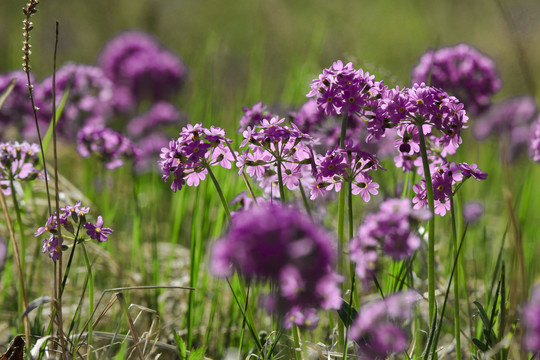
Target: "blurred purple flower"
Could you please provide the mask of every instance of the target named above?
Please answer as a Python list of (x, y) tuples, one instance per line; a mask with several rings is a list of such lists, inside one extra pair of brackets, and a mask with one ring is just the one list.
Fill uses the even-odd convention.
[(400, 293), (395, 294), (383, 300), (376, 301), (363, 306), (358, 315), (351, 326), (350, 332), (351, 336), (359, 345), (360, 355), (362, 359), (384, 359), (393, 354), (407, 350), (408, 346), (408, 340), (406, 335), (400, 324), (410, 318), (412, 308), (415, 302), (421, 299), (421, 296), (412, 290), (408, 290)]
[(530, 129), (529, 148), (529, 154), (533, 161), (540, 163), (540, 117), (539, 115), (533, 124)]
[(484, 207), (482, 203), (483, 202), (475, 201), (469, 201), (464, 204), (463, 209), (463, 216), (466, 223), (472, 224), (478, 222), (483, 215), (484, 213)]
[(540, 351), (540, 285), (536, 285), (531, 291), (530, 299), (524, 306), (521, 312), (521, 319), (524, 329), (523, 344), (525, 349), (535, 352)]
[(412, 71), (412, 83), (418, 83), (431, 81), (431, 85), (443, 89), (459, 98), (465, 105), (468, 111), (474, 114), (480, 114), (488, 108), (492, 97), (502, 86), (502, 80), (498, 77), (494, 61), (470, 45), (462, 43), (452, 47), (444, 47), (438, 50), (429, 50), (421, 56), (419, 63)]
[(145, 135), (152, 131), (155, 131), (156, 127), (179, 123), (181, 116), (180, 111), (173, 105), (167, 102), (160, 101), (156, 103), (147, 111), (131, 119), (127, 125), (127, 133), (133, 138), (137, 138)]
[(6, 195), (11, 194), (11, 190), (10, 181), (30, 181), (39, 178), (44, 178), (44, 174), (36, 166), (39, 162), (40, 149), (38, 144), (29, 143), (25, 141), (21, 143), (9, 141), (11, 142), (0, 143), (0, 190)]
[(284, 326), (288, 327), (297, 321), (309, 327), (300, 315), (321, 307), (326, 310), (339, 308), (341, 300), (337, 283), (340, 278), (331, 271), (332, 263), (335, 255), (331, 240), (326, 231), (315, 224), (305, 215), (296, 209), (274, 204), (265, 204), (251, 210), (237, 213), (226, 236), (218, 241), (213, 248), (210, 266), (215, 276), (230, 276), (235, 270), (247, 277), (256, 281), (272, 281), (278, 285), (277, 292), (268, 298), (267, 307), (284, 317)]
[(111, 129), (105, 127), (92, 125), (87, 125), (78, 132), (77, 139), (78, 144), (77, 149), (81, 157), (90, 157), (93, 153), (98, 156), (108, 170), (112, 170), (123, 165), (125, 159), (137, 159), (139, 151), (131, 141), (123, 135)]
[(179, 57), (163, 46), (157, 39), (142, 31), (126, 31), (112, 38), (103, 48), (99, 57), (98, 62), (105, 74), (114, 84), (115, 88), (119, 89), (122, 96), (119, 102), (113, 103), (115, 109), (123, 113), (136, 107), (138, 102), (144, 99), (155, 101), (167, 100), (180, 89), (185, 80), (187, 73), (187, 68)]

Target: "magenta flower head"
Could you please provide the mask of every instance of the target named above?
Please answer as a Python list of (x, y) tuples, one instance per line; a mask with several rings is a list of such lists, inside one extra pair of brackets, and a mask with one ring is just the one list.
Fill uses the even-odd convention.
[(89, 157), (93, 154), (97, 155), (107, 169), (112, 170), (123, 165), (124, 160), (129, 160), (138, 159), (139, 151), (127, 137), (109, 128), (101, 126), (87, 125), (78, 132), (77, 139), (78, 144), (77, 149), (81, 157)]
[(488, 108), (492, 97), (502, 87), (502, 80), (498, 77), (494, 61), (470, 45), (462, 43), (452, 47), (445, 47), (435, 51), (430, 49), (421, 57), (419, 63), (412, 71), (412, 83), (427, 82), (431, 75), (431, 85), (441, 88), (458, 97), (465, 104), (468, 111), (474, 114), (480, 114)]
[(276, 293), (266, 298), (265, 305), (270, 310), (284, 317), (284, 326), (288, 327), (300, 318), (300, 314), (306, 315), (313, 309), (337, 309), (342, 304), (337, 284), (338, 278), (331, 269), (335, 254), (331, 239), (325, 231), (297, 209), (274, 204), (265, 204), (251, 210), (237, 213), (226, 236), (218, 241), (213, 248), (210, 267), (215, 276), (230, 276), (235, 271), (254, 281), (271, 281), (277, 285), (278, 289)]
[(537, 119), (531, 127), (530, 129), (529, 150), (529, 154), (533, 161), (540, 163), (540, 116), (538, 116)]
[(0, 144), (0, 190), (6, 195), (11, 194), (11, 190), (10, 181), (30, 181), (38, 178), (43, 178), (44, 174), (36, 166), (39, 161), (39, 156), (40, 150), (39, 145), (26, 142), (6, 142)]
[(537, 285), (532, 289), (530, 298), (528, 303), (526, 303), (521, 312), (521, 319), (524, 329), (523, 344), (525, 349), (535, 352), (540, 351), (540, 285)]
[(388, 199), (381, 204), (378, 212), (367, 216), (358, 231), (358, 235), (350, 241), (350, 246), (351, 260), (355, 262), (357, 275), (364, 281), (369, 280), (370, 276), (376, 269), (378, 257), (376, 252), (380, 247), (384, 254), (391, 256), (395, 260), (403, 259), (412, 255), (414, 251), (420, 247), (421, 242), (420, 238), (416, 232), (416, 228), (421, 221), (426, 221), (429, 217), (429, 212), (426, 210), (413, 210), (410, 199)]
[[(72, 141), (81, 127), (88, 124), (104, 124), (104, 120), (109, 114), (111, 110), (110, 102), (113, 97), (113, 85), (100, 68), (93, 66), (70, 63), (61, 67), (56, 74), (56, 102), (60, 103), (65, 92), (69, 93), (57, 126), (58, 134), (67, 140)], [(47, 104), (52, 103), (52, 75), (42, 81), (35, 93)], [(40, 116), (47, 125), (52, 117), (52, 109), (50, 105), (40, 111)]]
[(137, 106), (137, 103), (143, 100), (158, 101), (169, 99), (174, 93), (178, 91), (186, 79), (188, 69), (179, 57), (161, 44), (157, 39), (150, 35), (141, 31), (128, 31), (119, 34), (108, 42), (101, 52), (98, 62), (107, 78), (113, 82), (116, 89), (114, 93), (119, 93), (121, 97), (112, 103), (118, 112), (127, 112)]
[(265, 106), (260, 100), (258, 103), (254, 104), (251, 108), (247, 107), (242, 108), (243, 114), (239, 121), (240, 126), (237, 132), (241, 133), (249, 127), (254, 127), (261, 124), (263, 120), (269, 120), (276, 115), (269, 112), (266, 105)]
[(421, 299), (420, 295), (413, 291), (407, 291), (395, 294), (385, 299), (370, 303), (362, 307), (350, 330), (351, 337), (359, 344), (360, 359), (386, 359), (389, 355), (401, 352), (407, 350), (408, 346), (408, 338), (401, 326), (402, 323), (410, 318), (412, 308), (415, 302)]
[(97, 220), (95, 224), (88, 222), (83, 225), (87, 229), (87, 233), (91, 239), (94, 239), (101, 243), (108, 240), (108, 235), (112, 234), (113, 230), (112, 229), (103, 227), (104, 223), (103, 222), (102, 216), (98, 216)]

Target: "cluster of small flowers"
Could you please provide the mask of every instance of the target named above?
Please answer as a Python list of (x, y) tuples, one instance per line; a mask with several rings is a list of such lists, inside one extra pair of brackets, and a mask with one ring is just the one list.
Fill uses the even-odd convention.
[[(450, 197), (453, 196), (454, 186), (472, 177), (478, 181), (487, 179), (487, 173), (481, 171), (476, 164), (470, 165), (466, 163), (444, 163), (438, 166), (434, 163), (430, 168), (432, 181), (435, 210), (435, 214), (443, 216), (450, 210)], [(427, 192), (425, 179), (422, 179), (421, 183), (413, 185), (413, 190), (416, 195), (413, 199), (414, 209), (427, 208), (428, 206)]]
[(39, 161), (39, 156), (40, 150), (39, 145), (26, 142), (5, 142), (0, 144), (0, 188), (4, 195), (11, 195), (11, 181), (29, 181), (38, 178), (43, 178), (43, 173), (35, 167)]
[(39, 227), (34, 234), (35, 238), (45, 233), (50, 233), (50, 237), (43, 240), (42, 249), (42, 253), (46, 253), (53, 261), (57, 261), (60, 257), (63, 250), (63, 240), (58, 235), (57, 229), (59, 224), (70, 233), (77, 236), (79, 229), (75, 229), (73, 222), (85, 228), (90, 239), (94, 239), (101, 243), (108, 240), (108, 235), (112, 234), (112, 229), (103, 227), (103, 219), (99, 215), (95, 224), (86, 221), (86, 216), (89, 212), (91, 208), (82, 206), (80, 200), (74, 205), (67, 205), (60, 209), (60, 215), (53, 214), (48, 218), (46, 223), (43, 227)]
[(316, 97), (317, 104), (319, 108), (326, 116), (344, 114), (360, 113), (367, 114), (377, 105), (377, 100), (381, 92), (384, 88), (382, 82), (374, 82), (374, 76), (360, 69), (356, 71), (351, 63), (344, 65), (342, 61), (338, 59), (330, 68), (324, 69), (317, 79), (312, 80), (311, 91), (306, 95), (309, 97)]
[(420, 247), (421, 241), (415, 230), (420, 222), (428, 220), (431, 214), (426, 210), (413, 210), (410, 199), (388, 199), (381, 204), (377, 213), (367, 215), (359, 229), (355, 238), (351, 239), (350, 246), (350, 258), (356, 265), (356, 273), (361, 280), (368, 281), (376, 270), (379, 256), (378, 249), (382, 249), (383, 253), (390, 256), (395, 260), (400, 260), (410, 256)]
[(524, 330), (523, 345), (527, 350), (535, 352), (540, 352), (540, 285), (533, 288), (529, 302), (524, 306), (521, 312), (521, 321), (523, 322)]
[(81, 157), (86, 158), (94, 154), (98, 156), (108, 170), (112, 170), (123, 165), (125, 159), (137, 159), (140, 152), (132, 143), (129, 139), (120, 133), (106, 127), (93, 125), (85, 125), (79, 132), (77, 136), (77, 149)]
[[(294, 124), (290, 127), (281, 124), (286, 120), (277, 116), (268, 120), (264, 119), (260, 125), (253, 127), (248, 127), (243, 133), (243, 140), (239, 147), (248, 146), (248, 150), (238, 156), (237, 166), (240, 170), (239, 174), (245, 169), (247, 173), (258, 181), (260, 186), (268, 193), (276, 194), (275, 187), (278, 182), (278, 172), (281, 171), (283, 183), (290, 191), (299, 187), (301, 178), (310, 174), (311, 168), (307, 165), (312, 163), (312, 152), (307, 143), (313, 140), (310, 136), (300, 131)], [(279, 162), (281, 169), (277, 168)]]
[(361, 150), (360, 146), (347, 139), (344, 144), (344, 148), (333, 147), (323, 156), (319, 154), (315, 162), (316, 168), (314, 176), (316, 181), (313, 183), (311, 191), (311, 199), (313, 200), (320, 195), (325, 195), (326, 191), (334, 189), (338, 193), (344, 184), (351, 182), (353, 195), (360, 195), (365, 202), (369, 201), (372, 195), (378, 194), (379, 185), (370, 178), (372, 177), (366, 173), (371, 170), (376, 170), (380, 167), (379, 163), (373, 154)]
[(234, 161), (236, 154), (231, 151), (228, 144), (233, 141), (226, 138), (224, 130), (220, 128), (212, 126), (208, 129), (203, 127), (201, 123), (193, 125), (190, 124), (186, 127), (182, 128), (178, 138), (170, 141), (169, 146), (161, 149), (161, 159), (158, 163), (163, 173), (162, 180), (167, 181), (172, 173), (174, 179), (171, 185), (171, 189), (175, 192), (181, 189), (183, 185), (194, 186), (198, 186), (200, 181), (205, 179), (208, 172), (208, 166), (214, 166), (219, 165), (226, 169), (231, 169), (231, 161)]
[[(103, 119), (108, 115), (111, 109), (110, 102), (113, 97), (113, 84), (104, 74), (103, 70), (96, 66), (68, 63), (60, 68), (56, 73), (55, 93), (57, 105), (61, 103), (63, 95), (68, 94), (57, 125), (57, 134), (68, 141), (73, 141), (73, 135), (77, 133), (81, 127), (87, 124), (103, 123)], [(45, 79), (36, 87), (35, 94), (38, 99), (47, 105), (38, 112), (43, 128), (49, 124), (52, 117), (52, 106), (53, 86), (52, 75)]]
[(153, 102), (167, 100), (180, 89), (186, 79), (187, 73), (187, 68), (179, 57), (161, 45), (154, 37), (139, 31), (128, 31), (120, 34), (108, 42), (101, 52), (98, 62), (104, 73), (114, 84), (115, 98), (113, 104), (116, 110), (124, 113), (133, 111), (137, 105), (144, 100), (149, 100)]
[(340, 292), (337, 285), (339, 278), (332, 270), (332, 262), (335, 256), (331, 240), (326, 231), (315, 224), (305, 215), (296, 209), (275, 204), (265, 204), (251, 210), (240, 212), (234, 217), (227, 235), (216, 243), (212, 253), (211, 270), (217, 276), (230, 276), (236, 270), (250, 280), (274, 282), (277, 286), (276, 292), (266, 297), (264, 304), (270, 310), (282, 316), (284, 327), (289, 328), (294, 324), (311, 328), (316, 327), (317, 323), (316, 310), (320, 308), (327, 310), (340, 308), (341, 303)]
[(502, 86), (502, 82), (498, 76), (493, 60), (486, 56), (470, 45), (462, 43), (452, 47), (445, 47), (435, 51), (431, 49), (421, 56), (419, 63), (412, 71), (412, 83), (418, 83), (431, 81), (431, 85), (442, 88), (456, 96), (466, 104), (467, 110), (474, 114), (479, 114), (488, 108), (492, 97)]
[(370, 303), (362, 307), (350, 330), (351, 337), (356, 341), (359, 346), (360, 354), (362, 359), (383, 359), (388, 357), (392, 354), (399, 353), (407, 350), (409, 345), (407, 336), (403, 329), (398, 323), (408, 320), (411, 316), (412, 308), (415, 302), (421, 299), (420, 295), (412, 291), (404, 291), (406, 292), (397, 293), (387, 298)]
[(484, 140), (491, 136), (494, 136), (500, 139), (501, 147), (501, 158), (511, 161), (528, 149), (531, 133), (535, 130), (530, 128), (539, 119), (538, 106), (536, 100), (533, 96), (520, 96), (506, 99), (499, 103), (493, 105), (476, 120), (473, 129), (473, 135), (479, 140)]
[(251, 108), (247, 107), (242, 107), (243, 114), (239, 121), (240, 126), (237, 132), (241, 133), (246, 130), (250, 127), (252, 128), (256, 126), (261, 124), (265, 120), (269, 120), (275, 116), (277, 116), (268, 111), (267, 106), (262, 103), (262, 101), (257, 102), (259, 103), (254, 104)]
[[(70, 63), (60, 67), (56, 73), (56, 103), (61, 105), (63, 96), (67, 96), (58, 123), (58, 134), (67, 141), (73, 141), (77, 132), (86, 125), (113, 127), (123, 132), (127, 130), (134, 145), (142, 149), (136, 163), (137, 171), (147, 170), (160, 149), (167, 144), (169, 137), (159, 128), (180, 120), (180, 112), (171, 104), (167, 102), (181, 87), (187, 77), (187, 68), (179, 57), (164, 47), (153, 36), (137, 31), (128, 31), (119, 35), (106, 44), (99, 57), (97, 66)], [(0, 122), (4, 125), (13, 125), (28, 138), (37, 138), (33, 115), (33, 110), (28, 99), (28, 90), (26, 84), (26, 75), (22, 70), (0, 76), (0, 92), (4, 90), (12, 79), (18, 80), (14, 88), (0, 112)], [(52, 116), (52, 75), (38, 84), (33, 79), (34, 99), (41, 129), (48, 127)], [(141, 103), (150, 103), (150, 110), (145, 114), (139, 114)]]

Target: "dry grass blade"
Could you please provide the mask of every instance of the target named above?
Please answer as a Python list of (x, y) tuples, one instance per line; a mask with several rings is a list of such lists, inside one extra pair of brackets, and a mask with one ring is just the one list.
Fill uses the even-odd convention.
[(117, 292), (119, 293), (115, 293), (115, 295), (119, 302), (123, 311), (126, 316), (128, 323), (134, 342), (136, 348), (140, 359), (144, 360), (144, 356), (141, 348), (140, 347), (139, 338), (138, 338), (136, 330), (128, 308), (125, 303), (125, 301), (122, 292)]
[(13, 89), (15, 85), (16, 81), (16, 79), (12, 79), (6, 88), (0, 95), (0, 109), (1, 109), (5, 101)]

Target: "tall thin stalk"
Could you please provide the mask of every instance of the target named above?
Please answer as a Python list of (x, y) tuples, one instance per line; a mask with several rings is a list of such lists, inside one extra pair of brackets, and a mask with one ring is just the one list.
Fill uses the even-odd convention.
[(453, 196), (450, 196), (451, 215), (452, 225), (452, 236), (453, 242), (454, 256), (456, 260), (455, 268), (454, 291), (454, 326), (455, 330), (456, 350), (456, 359), (461, 360), (461, 338), (460, 329), (461, 331), (460, 323), (459, 284), (460, 268), (459, 255), (457, 251), (458, 246), (457, 235), (456, 214), (455, 210), (455, 206)]
[(431, 323), (435, 306), (435, 252), (434, 248), (435, 222), (433, 187), (427, 154), (425, 136), (422, 127), (422, 123), (417, 125), (419, 133), (420, 148), (425, 180), (428, 200), (428, 205), (431, 216), (428, 225), (428, 297), (429, 319), (429, 323)]
[[(88, 275), (89, 304), (89, 314), (93, 314), (94, 302), (94, 280), (91, 265), (86, 248), (83, 242), (81, 246), (83, 250), (83, 253)], [(92, 360), (93, 356), (92, 348), (93, 342), (93, 318), (89, 316), (88, 325), (88, 331), (87, 329), (88, 334), (87, 345), (88, 349), (87, 354), (87, 359)]]

